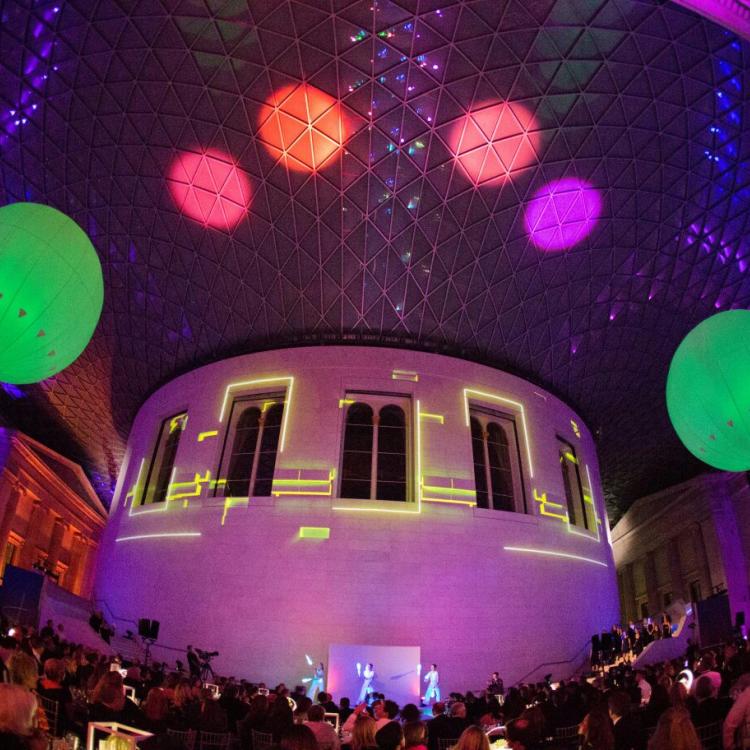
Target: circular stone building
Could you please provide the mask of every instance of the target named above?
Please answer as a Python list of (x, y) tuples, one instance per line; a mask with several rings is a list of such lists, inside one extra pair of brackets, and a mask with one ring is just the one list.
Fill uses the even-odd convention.
[[(151, 395), (135, 419), (101, 551), (97, 596), (118, 619), (158, 619), (160, 644), (183, 650), (186, 644), (221, 652), (213, 665), (220, 673), (296, 685), (311, 670), (310, 660), (326, 662), (329, 689), (353, 697), (350, 678), (368, 661), (381, 664), (401, 658), (410, 663), (412, 693), (418, 690), (416, 663), (439, 663), (443, 690), (481, 688), (490, 672), (499, 669), (507, 684), (551, 672), (561, 677), (579, 664), (591, 635), (619, 620), (617, 587), (594, 442), (582, 419), (555, 396), (520, 378), (492, 368), (441, 355), (385, 348), (333, 346), (277, 350), (232, 358), (180, 376)], [(381, 688), (390, 691), (383, 666)]]

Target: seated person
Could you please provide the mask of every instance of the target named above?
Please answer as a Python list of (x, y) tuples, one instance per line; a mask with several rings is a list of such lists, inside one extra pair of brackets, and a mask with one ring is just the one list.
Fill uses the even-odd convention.
[(314, 733), (319, 747), (334, 750), (339, 750), (340, 746), (340, 742), (337, 734), (334, 728), (329, 722), (325, 721), (325, 709), (323, 705), (317, 704), (310, 707), (307, 713), (307, 720), (303, 723)]

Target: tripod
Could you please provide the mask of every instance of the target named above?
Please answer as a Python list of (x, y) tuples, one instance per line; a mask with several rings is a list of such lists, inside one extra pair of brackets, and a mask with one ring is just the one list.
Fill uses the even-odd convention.
[(210, 660), (206, 659), (201, 662), (200, 677), (201, 683), (205, 683), (209, 682), (209, 678), (214, 681), (215, 675), (213, 670), (210, 664)]

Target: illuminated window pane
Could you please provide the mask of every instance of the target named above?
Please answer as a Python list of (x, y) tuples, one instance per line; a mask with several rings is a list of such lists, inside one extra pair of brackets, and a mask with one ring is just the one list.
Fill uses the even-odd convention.
[(225, 482), (217, 486), (215, 494), (230, 497), (256, 497), (271, 496), (276, 461), (283, 419), (285, 394), (261, 395), (239, 398), (234, 401), (230, 414), (228, 430), (219, 475)]
[(512, 417), (478, 409), (473, 409), (470, 422), (477, 507), (514, 512), (525, 512), (525, 496), (523, 484), (519, 444), (515, 421)]
[[(342, 463), (340, 494), (342, 498), (407, 502), (409, 493), (409, 468), (407, 418), (408, 409), (403, 408), (408, 404), (408, 399), (402, 399), (403, 406), (392, 402), (394, 397), (356, 394), (347, 408)], [(367, 402), (361, 401), (365, 397)]]
[(181, 413), (163, 420), (147, 478), (142, 504), (160, 503), (166, 501), (180, 438), (185, 428), (187, 420), (187, 413)]

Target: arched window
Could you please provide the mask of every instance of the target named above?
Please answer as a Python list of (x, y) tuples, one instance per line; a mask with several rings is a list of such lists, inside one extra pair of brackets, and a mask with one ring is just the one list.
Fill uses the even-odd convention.
[(525, 511), (525, 499), (522, 478), (518, 440), (514, 419), (473, 409), (470, 419), (473, 461), (477, 507), (508, 511)]
[(231, 497), (257, 497), (272, 495), (273, 478), (283, 418), (284, 403), (283, 396), (271, 396), (267, 398), (258, 397), (237, 399), (232, 406), (224, 452), (221, 463), (220, 477), (223, 481), (217, 485), (216, 494)]
[(407, 501), (408, 491), (408, 454), (407, 411), (387, 397), (368, 396), (368, 402), (358, 400), (348, 405), (346, 412), (341, 478), (340, 494), (342, 498), (399, 501)]
[(167, 498), (180, 438), (187, 422), (187, 413), (180, 413), (163, 421), (160, 430), (159, 436), (147, 477), (142, 504), (147, 504), (164, 502)]
[(573, 525), (582, 526), (587, 529), (592, 529), (593, 525), (585, 502), (579, 469), (579, 463), (572, 445), (558, 436), (559, 457), (569, 521)]
[(347, 408), (343, 455), (341, 487), (341, 496), (346, 498), (359, 499), (371, 499), (372, 473), (373, 421), (373, 411), (370, 406), (365, 403), (353, 403)]

